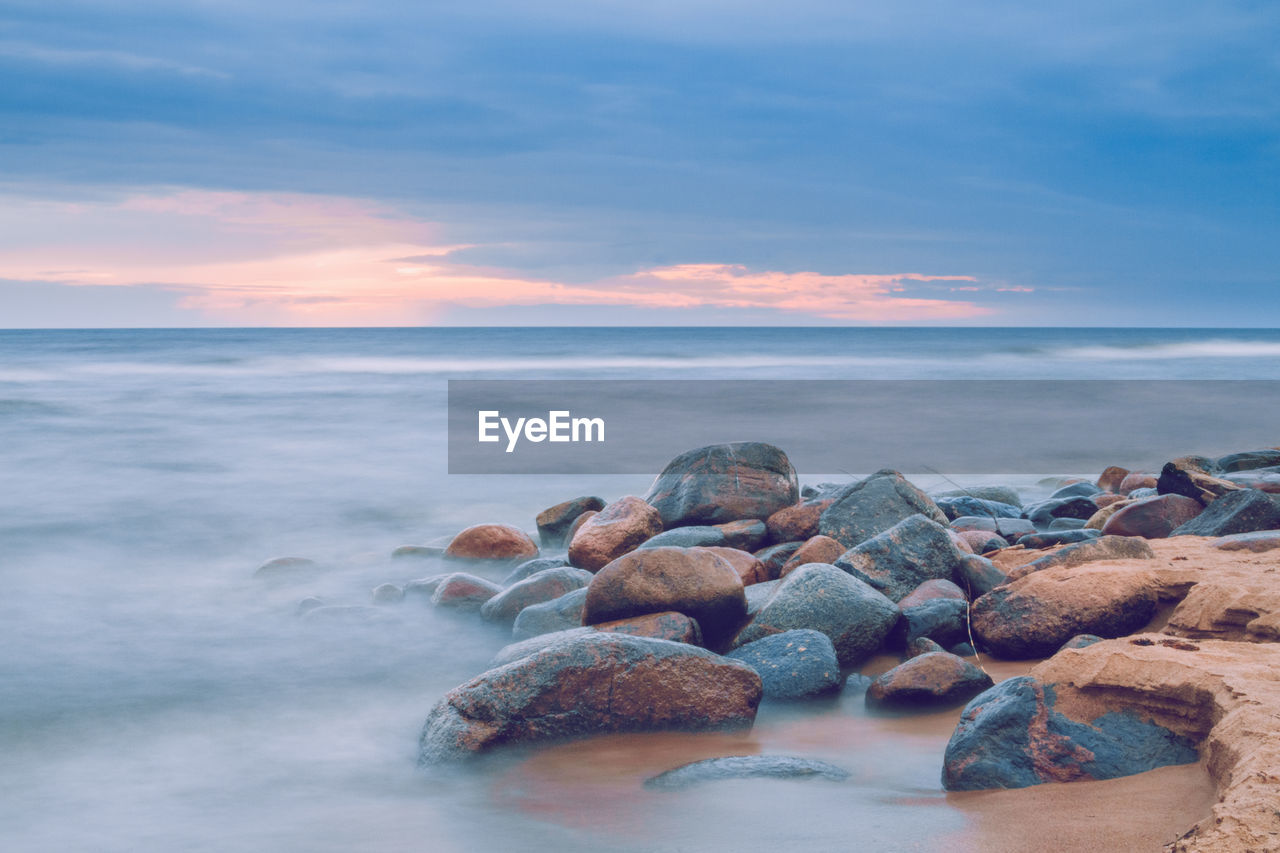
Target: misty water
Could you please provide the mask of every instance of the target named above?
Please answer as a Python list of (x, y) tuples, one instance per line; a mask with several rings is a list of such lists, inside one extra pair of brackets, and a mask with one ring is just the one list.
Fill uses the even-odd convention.
[[(482, 671), (507, 638), (497, 627), (406, 602), (375, 624), (315, 624), (296, 618), (300, 598), (366, 605), (374, 586), (438, 573), (438, 562), (391, 560), (394, 547), (442, 540), (473, 522), (506, 522), (531, 530), (538, 510), (572, 496), (643, 494), (651, 477), (450, 477), (445, 472), (445, 380), (449, 378), (1278, 378), (1280, 334), (1259, 331), (446, 329), (442, 330), (273, 330), (0, 332), (0, 762), (0, 832), (5, 850), (433, 850), (540, 849), (701, 850), (781, 845), (934, 850), (970, 819), (939, 790), (940, 756), (958, 711), (907, 719), (868, 717), (858, 696), (804, 708), (765, 705), (752, 734), (627, 736), (496, 755), (469, 767), (424, 772), (415, 766), (417, 736), (427, 711), (446, 691)], [(850, 783), (733, 782), (671, 795), (641, 790), (643, 777), (698, 757), (758, 751), (812, 755), (851, 769)], [(309, 556), (328, 568), (316, 581), (293, 585), (263, 585), (252, 574), (267, 558)], [(1033, 498), (1038, 476), (1049, 472), (1020, 472), (1017, 482)]]

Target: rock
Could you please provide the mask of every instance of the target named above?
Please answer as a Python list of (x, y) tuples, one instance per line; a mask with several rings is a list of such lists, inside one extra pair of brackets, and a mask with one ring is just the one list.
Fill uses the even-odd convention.
[(835, 539), (851, 549), (914, 515), (919, 514), (938, 524), (946, 524), (947, 518), (931, 499), (908, 481), (898, 472), (886, 469), (842, 489), (835, 497), (835, 501), (820, 516), (819, 533)]
[(783, 543), (765, 548), (755, 552), (754, 556), (761, 560), (770, 579), (778, 579), (781, 569), (804, 543), (796, 541)]
[(1153, 487), (1136, 488), (1128, 493), (1127, 497), (1134, 500), (1155, 497), (1160, 493)]
[(1001, 518), (1020, 518), (1022, 513), (1020, 506), (992, 501), (988, 501), (968, 496), (949, 498), (940, 498), (935, 502), (949, 520), (967, 516)]
[(592, 626), (594, 630), (699, 645), (704, 644), (700, 627), (697, 621), (682, 613), (671, 611), (665, 611), (601, 623)]
[(797, 502), (799, 495), (796, 473), (785, 453), (777, 447), (759, 442), (741, 442), (708, 446), (685, 452), (668, 463), (650, 488), (645, 498), (659, 513), (665, 528), (701, 524), (717, 524), (745, 519), (762, 519)]
[(1118, 466), (1110, 466), (1104, 470), (1095, 483), (1099, 489), (1104, 492), (1119, 492), (1125, 477), (1131, 473), (1129, 470)]
[(810, 539), (818, 534), (819, 519), (824, 511), (835, 501), (828, 497), (809, 500), (782, 509), (769, 516), (766, 522), (769, 539), (776, 542), (784, 542)]
[(1167, 462), (1162, 470), (1156, 487), (1160, 495), (1177, 494), (1192, 498), (1205, 505), (1230, 492), (1238, 490), (1239, 486), (1219, 477), (1217, 469), (1212, 460), (1196, 456), (1188, 456)]
[(499, 585), (474, 575), (459, 572), (450, 574), (441, 579), (435, 588), (431, 598), (431, 603), (436, 606), (463, 611), (479, 611), (485, 602), (503, 590)]
[(795, 629), (819, 630), (831, 639), (841, 665), (846, 667), (855, 665), (877, 650), (899, 618), (899, 611), (896, 605), (872, 587), (832, 565), (810, 564), (796, 569), (784, 579), (748, 625), (735, 637), (734, 646), (739, 647), (768, 636)]
[(838, 692), (842, 685), (840, 666), (833, 644), (827, 635), (813, 630), (798, 629), (782, 632), (743, 645), (727, 653), (726, 657), (744, 662), (757, 671), (762, 679), (764, 697), (770, 699), (802, 699)]
[(255, 579), (273, 582), (295, 583), (312, 580), (324, 572), (323, 567), (315, 561), (300, 557), (280, 557), (268, 561), (255, 570), (254, 575)]
[(955, 656), (963, 658), (972, 657), (976, 657), (977, 653), (973, 646), (967, 642), (954, 644), (948, 651)]
[(944, 648), (969, 639), (968, 625), (969, 603), (963, 599), (945, 598), (933, 598), (916, 605), (902, 608), (902, 615), (892, 634), (893, 644), (905, 647), (920, 638), (932, 639)]
[(1085, 648), (1095, 643), (1102, 642), (1103, 638), (1097, 636), (1092, 634), (1078, 634), (1065, 642), (1059, 649), (1059, 651)]
[(1156, 588), (1153, 580), (1139, 572), (1108, 572), (1103, 564), (1088, 563), (1078, 566), (1061, 566), (1032, 573), (983, 595), (972, 604), (970, 616), (973, 632), (993, 654), (1006, 659), (1022, 659), (1050, 656), (1068, 639), (1079, 633), (1090, 633), (1105, 637), (1118, 637), (1142, 628), (1154, 616), (1157, 601)]
[(1218, 458), (1215, 464), (1215, 469), (1224, 473), (1228, 473), (1280, 466), (1280, 450), (1272, 449), (1234, 453)]
[(658, 512), (638, 497), (628, 496), (608, 505), (582, 523), (573, 536), (568, 549), (569, 562), (574, 566), (596, 572), (613, 560), (637, 548), (640, 544), (661, 532), (662, 522)]
[(832, 781), (841, 781), (850, 777), (848, 771), (823, 761), (789, 756), (755, 755), (713, 758), (695, 762), (670, 770), (646, 780), (643, 787), (654, 790), (684, 790), (699, 784), (716, 781), (749, 778), (800, 779), (820, 778)]
[(505, 561), (526, 560), (538, 556), (538, 547), (525, 532), (513, 526), (501, 524), (479, 524), (466, 528), (455, 536), (446, 549), (445, 559), (484, 561)]
[(1227, 480), (1242, 489), (1251, 489), (1273, 494), (1280, 494), (1280, 468), (1274, 469), (1261, 469), (1223, 475), (1223, 479)]
[(745, 592), (747, 603), (747, 613), (749, 617), (754, 617), (773, 594), (781, 583), (781, 580), (773, 580), (745, 587)]
[(1116, 503), (1126, 502), (1128, 498), (1119, 494), (1109, 493), (1102, 493), (1093, 497), (1094, 503), (1101, 509)]
[(1033, 572), (1057, 566), (1074, 566), (1094, 561), (1117, 559), (1155, 559), (1155, 554), (1144, 539), (1133, 537), (1105, 535), (1098, 538), (1070, 544), (1034, 560), (1008, 573), (1008, 580), (1015, 580)]
[(1233, 534), (1246, 533), (1280, 528), (1280, 500), (1256, 490), (1239, 490), (1225, 495), (1215, 500), (1199, 515), (1186, 521), (1171, 532), (1175, 536), (1190, 535), (1219, 537)]
[(993, 686), (992, 679), (982, 669), (955, 655), (942, 651), (933, 651), (912, 658), (875, 678), (867, 690), (865, 700), (867, 708), (887, 710), (935, 709), (960, 705)]
[(828, 536), (815, 535), (798, 548), (782, 567), (778, 573), (779, 578), (784, 577), (796, 568), (807, 563), (833, 563), (847, 550), (837, 541)]
[(901, 599), (927, 579), (951, 579), (960, 564), (961, 554), (942, 526), (920, 515), (915, 515), (902, 520), (891, 528), (870, 538), (843, 554), (834, 564), (868, 583), (892, 600)]
[(580, 528), (587, 522), (595, 516), (599, 514), (599, 511), (585, 511), (576, 518), (566, 533), (565, 538), (565, 543), (571, 543)]
[(438, 546), (404, 545), (394, 549), (391, 554), (392, 560), (415, 560), (439, 558), (444, 556), (445, 548)]
[(968, 555), (962, 558), (957, 574), (958, 586), (965, 590), (969, 599), (974, 600), (1009, 580), (1006, 575), (989, 559), (974, 555)]
[(1027, 549), (1044, 549), (1066, 544), (1088, 541), (1099, 538), (1101, 531), (1084, 528), (1073, 530), (1036, 533), (1020, 537), (1015, 544)]
[(1082, 529), (1086, 526), (1087, 520), (1074, 518), (1057, 518), (1052, 521), (1048, 528), (1048, 532), (1053, 532)]
[(504, 587), (509, 587), (542, 571), (558, 568), (567, 567), (568, 563), (566, 559), (558, 557), (541, 557), (521, 563), (501, 581)]
[(962, 497), (968, 497), (1016, 506), (1021, 506), (1022, 500), (1017, 490), (1011, 486), (991, 485), (985, 486), (975, 486), (965, 489), (955, 489), (935, 492), (934, 499), (946, 499)]
[(1194, 762), (1199, 758), (1192, 742), (1165, 728), (1143, 720), (1134, 711), (1111, 712), (1084, 723), (1072, 719), (1057, 710), (1055, 689), (1027, 675), (1009, 679), (974, 698), (965, 708), (944, 756), (943, 786), (949, 791), (1024, 787), (1049, 782), (1064, 782), (1085, 779), (1100, 780), (1135, 774), (1163, 766)]
[(746, 729), (752, 725), (762, 692), (761, 677), (750, 667), (687, 644), (614, 633), (593, 632), (559, 643), (487, 672), (449, 692), (429, 713), (420, 739), (419, 764), (427, 765), (463, 760), (496, 745), (529, 743), (605, 733), (675, 730)]
[(768, 531), (764, 521), (751, 519), (746, 519), (722, 524), (715, 526), (724, 534), (726, 547), (749, 552), (761, 547), (768, 538)]
[(1084, 525), (1084, 529), (1096, 530), (1100, 531), (1110, 517), (1124, 507), (1136, 502), (1132, 499), (1126, 498), (1120, 501), (1111, 503), (1100, 508)]
[(957, 534), (968, 543), (974, 554), (981, 555), (1009, 547), (1009, 542), (997, 534), (984, 531), (969, 530)]
[(562, 567), (543, 570), (508, 587), (485, 602), (480, 611), (481, 617), (487, 620), (509, 624), (513, 623), (520, 611), (529, 606), (554, 600), (574, 590), (587, 587), (594, 576), (585, 570)]
[(922, 636), (914, 639), (906, 644), (903, 656), (904, 661), (925, 654), (933, 652), (942, 652), (947, 650), (933, 640), (927, 637)]
[(1058, 500), (1076, 497), (1084, 497), (1091, 498), (1101, 493), (1102, 489), (1092, 483), (1081, 481), (1062, 486), (1051, 493), (1049, 497), (1050, 500)]
[(865, 692), (870, 686), (873, 679), (869, 676), (855, 672), (849, 674), (842, 689), (842, 694), (857, 695)]
[(910, 607), (916, 606), (937, 598), (946, 598), (967, 601), (965, 593), (961, 588), (950, 580), (940, 579), (932, 579), (922, 583), (908, 595), (898, 602), (899, 608), (904, 610)]
[(725, 560), (738, 572), (744, 586), (761, 583), (769, 580), (769, 574), (762, 561), (752, 554), (745, 551), (729, 547), (711, 547), (705, 549)]
[(1158, 479), (1155, 475), (1147, 472), (1129, 472), (1121, 482), (1119, 486), (1116, 490), (1120, 495), (1130, 495), (1134, 490), (1148, 488), (1155, 489), (1157, 485)]
[(966, 532), (977, 531), (985, 532), (997, 535), (1011, 542), (1016, 540), (1022, 536), (1036, 533), (1036, 527), (1027, 519), (997, 519), (966, 516), (954, 520), (951, 524), (951, 528), (961, 534)]
[(593, 496), (584, 496), (557, 504), (542, 511), (536, 516), (536, 523), (542, 548), (561, 548), (568, 542), (567, 536), (575, 521), (585, 512), (602, 510), (606, 504), (601, 498)]
[(947, 529), (948, 536), (959, 552), (963, 555), (968, 555), (974, 553), (973, 549), (965, 538), (959, 533), (953, 530)]
[(1038, 529), (1046, 528), (1056, 518), (1078, 518), (1086, 521), (1099, 509), (1090, 497), (1069, 497), (1058, 499), (1051, 499), (1027, 507), (1024, 511), (1024, 515)]
[(571, 641), (581, 637), (598, 633), (593, 627), (578, 626), (557, 631), (534, 635), (512, 643), (499, 650), (490, 663), (490, 669), (495, 669), (527, 657), (551, 646)]
[(705, 549), (654, 548), (637, 551), (624, 555), (601, 569), (589, 585), (582, 621), (589, 625), (674, 609), (697, 620), (708, 643), (714, 647), (729, 639), (746, 619), (746, 603), (743, 584), (736, 570), (722, 558)]
[(1228, 551), (1236, 551), (1241, 550), (1259, 553), (1280, 548), (1280, 530), (1264, 530), (1253, 532), (1227, 535), (1214, 541), (1211, 545), (1218, 549)]
[(701, 525), (675, 528), (659, 534), (643, 543), (640, 548), (663, 547), (725, 547), (748, 551), (757, 548), (766, 537), (767, 531), (763, 521), (745, 520), (718, 525)]
[(1139, 537), (1150, 539), (1165, 538), (1176, 528), (1200, 514), (1203, 508), (1199, 501), (1177, 494), (1166, 494), (1157, 497), (1133, 502), (1111, 515), (1100, 529), (1104, 537), (1109, 535)]
[(374, 604), (387, 605), (401, 602), (404, 598), (404, 592), (402, 588), (392, 583), (384, 583), (374, 588), (372, 592), (372, 600)]
[(552, 600), (528, 606), (518, 612), (513, 624), (512, 635), (514, 640), (520, 640), (582, 626), (582, 615), (587, 593), (585, 586)]
[(403, 599), (424, 599), (429, 601), (437, 588), (452, 573), (444, 573), (410, 581), (403, 586)]
[(300, 616), (311, 610), (324, 606), (326, 603), (323, 599), (312, 596), (303, 599), (299, 601), (296, 610), (296, 614)]

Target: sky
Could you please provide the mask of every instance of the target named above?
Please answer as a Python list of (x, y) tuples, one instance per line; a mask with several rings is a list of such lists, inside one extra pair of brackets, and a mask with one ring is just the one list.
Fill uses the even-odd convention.
[(1082, 0), (1076, 2), (760, 0), (476, 0), (472, 2), (299, 0), (7, 0), (0, 8), (0, 327), (316, 325), (884, 325), (1280, 326), (1280, 3)]

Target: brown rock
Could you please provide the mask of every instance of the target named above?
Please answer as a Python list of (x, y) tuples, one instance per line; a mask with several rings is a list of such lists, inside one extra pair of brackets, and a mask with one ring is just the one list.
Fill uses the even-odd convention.
[(431, 598), (431, 603), (436, 606), (465, 611), (479, 611), (483, 604), (503, 590), (500, 585), (467, 573), (454, 573), (446, 576), (437, 583)]
[(1167, 494), (1134, 502), (1118, 510), (1107, 519), (1101, 529), (1103, 535), (1132, 536), (1150, 539), (1167, 538), (1175, 528), (1200, 514), (1204, 507), (1197, 500), (1176, 494)]
[(1155, 559), (1155, 554), (1145, 539), (1138, 537), (1105, 535), (1100, 537), (1067, 544), (1058, 547), (1007, 573), (1008, 580), (1016, 580), (1031, 573), (1058, 566), (1075, 566), (1090, 562), (1105, 560), (1144, 560)]
[(700, 627), (695, 620), (682, 613), (671, 611), (660, 612), (597, 624), (593, 626), (596, 631), (619, 633), (698, 645), (702, 645), (703, 640)]
[(741, 578), (732, 565), (708, 549), (659, 547), (631, 552), (613, 561), (599, 571), (589, 586), (583, 617), (584, 624), (591, 625), (651, 613), (673, 610), (686, 614), (698, 622), (709, 645), (717, 647), (732, 636), (746, 618), (746, 601)]
[(1127, 495), (1134, 490), (1141, 488), (1156, 488), (1158, 480), (1156, 476), (1148, 472), (1129, 472), (1121, 482), (1119, 486), (1116, 490), (1120, 495)]
[(1094, 503), (1101, 509), (1127, 500), (1125, 496), (1112, 493), (1104, 493), (1093, 496)]
[(874, 679), (868, 688), (865, 698), (867, 707), (899, 710), (953, 707), (964, 703), (994, 685), (991, 677), (980, 668), (957, 656), (943, 651), (932, 651), (914, 657)]
[(928, 601), (939, 598), (957, 599), (963, 601), (968, 600), (963, 590), (953, 582), (943, 579), (932, 579), (924, 582), (917, 586), (913, 591), (898, 602), (899, 608), (903, 610), (923, 604)]
[(783, 542), (799, 540), (806, 540), (818, 535), (819, 520), (823, 511), (833, 503), (833, 498), (806, 501), (780, 510), (769, 517), (766, 522), (770, 540), (776, 542)]
[(1085, 528), (1101, 530), (1110, 517), (1124, 507), (1136, 502), (1135, 500), (1127, 499), (1123, 499), (1120, 501), (1111, 503), (1106, 506), (1102, 507), (1092, 516), (1086, 521)]
[(585, 523), (599, 513), (595, 510), (584, 511), (584, 512), (577, 516), (567, 531), (564, 538), (564, 543), (570, 543), (578, 531)]
[(1119, 491), (1125, 477), (1131, 473), (1129, 470), (1118, 466), (1110, 466), (1104, 470), (1097, 480), (1095, 484), (1105, 492), (1115, 492)]
[(606, 505), (601, 498), (593, 496), (584, 496), (560, 503), (544, 510), (537, 515), (536, 523), (542, 545), (549, 548), (559, 548), (568, 541), (568, 534), (575, 522), (584, 512), (601, 510)]
[(574, 534), (568, 550), (568, 556), (572, 565), (596, 572), (613, 560), (633, 550), (646, 540), (662, 531), (662, 523), (658, 512), (642, 499), (628, 495), (608, 505), (604, 509), (584, 521)]
[(837, 541), (833, 538), (821, 535), (815, 535), (801, 545), (780, 569), (778, 577), (784, 577), (799, 566), (809, 563), (833, 563), (847, 550)]
[(728, 562), (738, 573), (744, 586), (760, 583), (770, 580), (769, 573), (763, 562), (751, 553), (731, 547), (711, 546), (701, 546), (702, 550), (710, 551)]
[(967, 544), (973, 554), (984, 554), (1009, 546), (1008, 542), (998, 535), (988, 531), (968, 530), (957, 533)]
[(538, 556), (539, 548), (528, 535), (516, 527), (502, 524), (480, 524), (466, 528), (455, 536), (445, 551), (445, 558), (472, 560), (497, 560), (501, 561), (524, 560)]

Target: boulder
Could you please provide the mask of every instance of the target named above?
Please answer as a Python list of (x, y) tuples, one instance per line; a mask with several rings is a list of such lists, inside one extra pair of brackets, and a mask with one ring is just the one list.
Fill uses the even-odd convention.
[(748, 586), (770, 580), (768, 573), (763, 562), (752, 554), (746, 551), (728, 547), (711, 547), (705, 549), (725, 560), (738, 572), (744, 586)]
[(756, 551), (753, 555), (761, 560), (770, 579), (778, 579), (781, 569), (804, 543), (796, 541), (782, 543)]
[(942, 579), (932, 579), (924, 582), (898, 602), (900, 609), (905, 609), (916, 606), (937, 598), (957, 599), (963, 601), (968, 601), (964, 590), (950, 580)]
[(944, 651), (933, 651), (912, 658), (875, 678), (867, 689), (865, 701), (868, 708), (890, 710), (936, 709), (960, 705), (993, 686), (991, 677), (978, 667), (962, 658)]
[(717, 525), (699, 525), (675, 528), (660, 533), (642, 544), (640, 548), (663, 547), (724, 547), (750, 551), (760, 546), (766, 537), (767, 531), (764, 522), (756, 520), (744, 520)]
[(878, 649), (899, 618), (898, 606), (874, 588), (830, 564), (810, 564), (796, 569), (784, 579), (748, 625), (735, 637), (734, 646), (739, 647), (768, 636), (795, 629), (812, 629), (826, 634), (833, 644), (840, 664), (846, 667), (856, 665)]
[(946, 524), (947, 518), (932, 500), (898, 472), (886, 469), (844, 488), (836, 495), (833, 503), (820, 516), (819, 533), (835, 539), (848, 548), (852, 548), (893, 527), (911, 516), (919, 514), (938, 524)]
[(918, 637), (905, 645), (906, 646), (902, 656), (904, 660), (910, 659), (925, 654), (933, 652), (942, 652), (947, 650), (935, 641), (927, 637)]
[(1258, 490), (1239, 490), (1225, 495), (1215, 500), (1199, 515), (1186, 521), (1172, 531), (1172, 535), (1222, 536), (1266, 530), (1280, 529), (1280, 500)]
[(703, 636), (698, 622), (685, 614), (674, 611), (666, 611), (599, 623), (591, 626), (594, 630), (685, 643), (699, 646), (703, 644)]
[(1111, 493), (1103, 493), (1093, 497), (1095, 504), (1101, 509), (1113, 504), (1128, 501), (1127, 497), (1119, 494)]
[(1058, 500), (1076, 497), (1086, 497), (1091, 498), (1101, 493), (1102, 489), (1091, 483), (1081, 481), (1065, 485), (1053, 491), (1049, 496), (1049, 500)]
[(1022, 513), (1021, 506), (992, 501), (988, 501), (968, 496), (949, 498), (938, 498), (936, 503), (950, 521), (965, 516), (1002, 518), (1020, 518)]
[(419, 764), (428, 765), (463, 760), (501, 744), (522, 744), (607, 733), (675, 730), (748, 729), (752, 725), (762, 693), (761, 677), (750, 667), (687, 644), (614, 633), (593, 632), (561, 642), (487, 672), (449, 692), (429, 713), (420, 738)]
[(434, 606), (463, 611), (479, 611), (486, 601), (498, 594), (503, 589), (497, 584), (471, 574), (458, 572), (450, 574), (444, 577), (436, 584), (430, 601)]
[(557, 504), (542, 511), (536, 516), (536, 523), (542, 548), (561, 548), (567, 543), (567, 536), (575, 521), (585, 512), (602, 510), (606, 504), (601, 498), (593, 496), (584, 496)]
[(258, 567), (254, 573), (254, 579), (275, 583), (294, 583), (312, 580), (324, 572), (324, 567), (315, 561), (307, 558), (297, 557), (282, 557), (272, 559)]
[(961, 533), (972, 531), (980, 531), (997, 535), (1012, 543), (1022, 536), (1036, 533), (1036, 527), (1027, 519), (998, 519), (967, 516), (954, 520), (951, 524), (952, 530)]
[(1056, 518), (1048, 526), (1048, 532), (1053, 532), (1082, 529), (1086, 526), (1087, 520), (1075, 518)]
[(446, 559), (477, 561), (506, 561), (527, 560), (538, 556), (539, 548), (524, 531), (510, 525), (500, 524), (479, 524), (464, 529), (451, 540), (444, 554)]
[(971, 497), (976, 499), (1017, 506), (1021, 506), (1022, 500), (1017, 490), (1011, 486), (995, 485), (985, 485), (959, 489), (954, 489), (934, 492), (934, 500), (964, 497)]
[(851, 549), (836, 560), (835, 565), (866, 582), (894, 601), (901, 599), (927, 579), (951, 579), (959, 566), (962, 555), (944, 527), (921, 515), (912, 515)]
[(1129, 495), (1137, 489), (1155, 489), (1159, 480), (1155, 475), (1147, 472), (1129, 472), (1121, 482), (1116, 491), (1122, 495)]
[(599, 511), (592, 510), (584, 512), (576, 518), (567, 531), (564, 540), (566, 544), (571, 543), (580, 528), (593, 517), (599, 514)]
[(708, 446), (685, 452), (668, 463), (650, 488), (645, 498), (659, 513), (665, 528), (702, 524), (717, 524), (745, 519), (762, 519), (797, 502), (799, 491), (796, 473), (785, 453), (773, 445), (757, 442), (741, 442)]
[(748, 586), (745, 589), (748, 617), (754, 617), (774, 593), (781, 582), (780, 578)]
[(969, 603), (962, 598), (933, 598), (916, 605), (902, 608), (902, 615), (891, 636), (894, 645), (905, 646), (920, 638), (929, 638), (944, 648), (969, 640), (968, 620)]
[(513, 639), (520, 640), (582, 626), (582, 613), (585, 603), (587, 591), (585, 586), (567, 593), (555, 599), (526, 607), (518, 612), (513, 625), (512, 634)]
[(1044, 549), (1061, 545), (1092, 540), (1097, 538), (1101, 535), (1101, 531), (1085, 528), (1073, 530), (1045, 532), (1031, 534), (1020, 537), (1015, 544), (1028, 549)]
[(709, 782), (750, 778), (791, 779), (808, 779), (819, 778), (831, 781), (843, 781), (849, 777), (849, 772), (829, 763), (813, 759), (788, 756), (753, 755), (712, 758), (694, 762), (665, 772), (645, 780), (644, 787), (651, 790), (678, 791)]
[(818, 534), (819, 521), (823, 512), (834, 502), (833, 498), (826, 497), (808, 500), (779, 510), (768, 517), (766, 523), (769, 539), (775, 542), (784, 542), (809, 539)]
[(1109, 518), (1121, 509), (1135, 502), (1135, 499), (1125, 498), (1119, 501), (1112, 502), (1100, 507), (1098, 511), (1085, 523), (1084, 528), (1101, 531), (1101, 529)]
[(542, 571), (557, 568), (567, 567), (568, 563), (566, 559), (559, 557), (540, 557), (517, 565), (515, 569), (502, 580), (502, 586), (508, 587)]
[(585, 570), (563, 567), (543, 570), (503, 590), (485, 602), (480, 611), (481, 617), (489, 621), (512, 624), (521, 610), (529, 606), (554, 600), (576, 589), (584, 588), (591, 582), (593, 575)]
[(1097, 564), (1088, 563), (1078, 566), (1058, 567), (1032, 573), (981, 596), (972, 605), (970, 616), (973, 632), (993, 654), (1006, 659), (1025, 659), (1051, 655), (1068, 639), (1079, 633), (1090, 633), (1105, 637), (1118, 637), (1142, 628), (1154, 615), (1157, 603), (1157, 590), (1151, 577), (1139, 572), (1108, 572)]
[(1157, 489), (1153, 487), (1136, 488), (1127, 494), (1128, 499), (1135, 500), (1158, 496), (1159, 493)]
[(746, 601), (740, 576), (733, 566), (714, 553), (705, 549), (654, 548), (631, 552), (613, 561), (599, 571), (589, 586), (582, 620), (589, 625), (669, 610), (681, 612), (697, 620), (708, 643), (715, 647), (730, 638), (746, 619)]
[(1096, 643), (1103, 641), (1103, 638), (1092, 634), (1078, 634), (1065, 642), (1059, 649), (1059, 651), (1085, 648)]
[(812, 537), (797, 549), (781, 568), (778, 573), (779, 578), (784, 577), (796, 568), (807, 563), (833, 563), (847, 550), (837, 541), (828, 536), (817, 535)]
[(1006, 574), (997, 567), (989, 558), (973, 555), (968, 555), (962, 558), (956, 577), (957, 585), (966, 590), (968, 599), (974, 600), (1008, 581)]
[(637, 548), (640, 544), (661, 532), (662, 522), (658, 512), (638, 497), (626, 496), (608, 505), (602, 510), (586, 519), (572, 536), (568, 551), (569, 561), (573, 566), (596, 572), (613, 560)]
[(404, 600), (404, 591), (401, 587), (391, 583), (383, 583), (373, 589), (372, 594), (372, 603), (380, 605), (387, 605), (399, 603)]
[(1199, 515), (1204, 508), (1199, 501), (1179, 494), (1166, 494), (1157, 497), (1133, 502), (1111, 515), (1103, 525), (1101, 531), (1104, 537), (1112, 535), (1155, 539), (1168, 537), (1174, 529)]
[(762, 679), (764, 697), (770, 699), (801, 699), (839, 692), (843, 682), (835, 649), (829, 637), (819, 631), (799, 629), (775, 634), (743, 645), (727, 653), (726, 657), (744, 662), (757, 671)]
[(950, 791), (1025, 787), (1042, 783), (1109, 779), (1142, 772), (1163, 766), (1194, 762), (1199, 758), (1192, 741), (1154, 723), (1146, 722), (1133, 711), (1108, 712), (1086, 723), (1072, 719), (1056, 709), (1056, 690), (1029, 676), (1011, 678), (975, 697), (965, 708), (944, 755), (943, 786)]
[(1196, 456), (1189, 456), (1170, 461), (1163, 467), (1156, 486), (1159, 494), (1177, 494), (1192, 498), (1205, 505), (1230, 492), (1238, 490), (1239, 486), (1218, 476), (1219, 472), (1212, 460)]
[(1047, 528), (1056, 518), (1075, 518), (1087, 520), (1097, 511), (1098, 507), (1090, 497), (1076, 497), (1050, 499), (1027, 507), (1024, 511), (1024, 515), (1038, 529)]
[(1070, 544), (1008, 572), (1008, 580), (1016, 580), (1028, 574), (1057, 566), (1075, 566), (1094, 561), (1117, 559), (1155, 559), (1155, 554), (1144, 539), (1135, 537), (1104, 535), (1098, 538)]
[(1276, 530), (1267, 530), (1245, 533), (1232, 534), (1217, 539), (1211, 544), (1215, 548), (1227, 551), (1247, 551), (1259, 553), (1280, 548), (1280, 529)]
[(1224, 473), (1231, 473), (1262, 468), (1272, 468), (1280, 465), (1280, 450), (1273, 449), (1239, 452), (1220, 457), (1216, 460), (1215, 468)]
[(1131, 473), (1128, 469), (1117, 466), (1110, 466), (1104, 470), (1095, 483), (1099, 489), (1104, 492), (1119, 492), (1125, 477)]
[(974, 554), (981, 555), (1009, 547), (1009, 542), (999, 535), (985, 531), (967, 530), (958, 534), (969, 546)]

